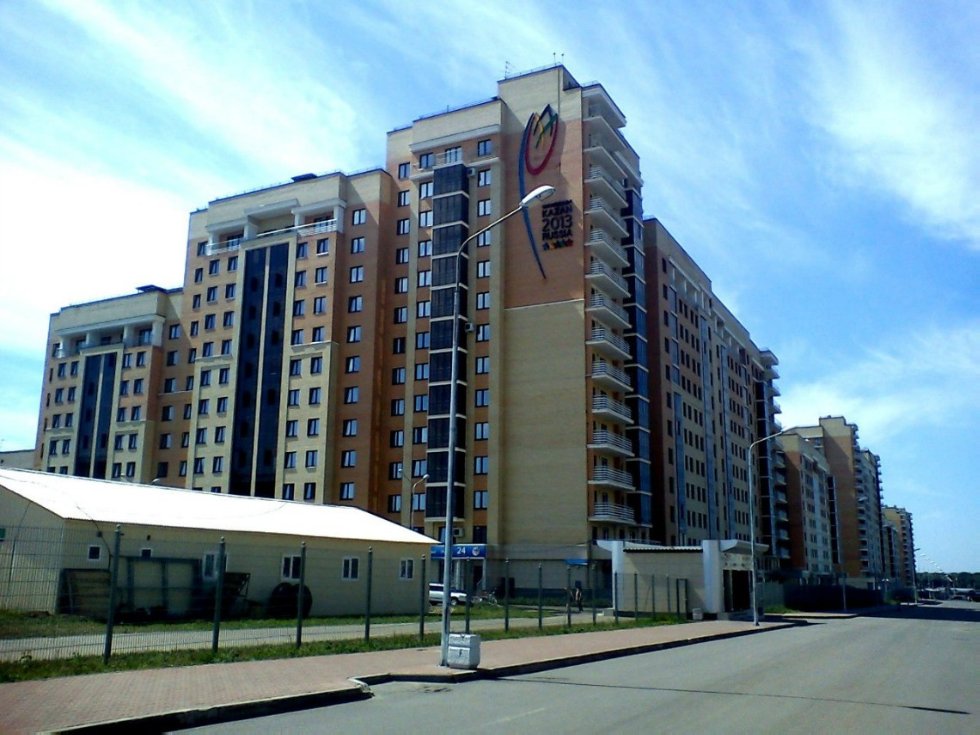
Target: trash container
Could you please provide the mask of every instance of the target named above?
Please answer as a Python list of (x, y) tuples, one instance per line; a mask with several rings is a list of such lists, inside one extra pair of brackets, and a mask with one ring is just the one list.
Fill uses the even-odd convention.
[(692, 621), (703, 621), (703, 610), (700, 608), (693, 608), (692, 613)]
[(449, 634), (447, 664), (449, 668), (466, 669), (476, 669), (480, 661), (480, 636), (475, 634)]

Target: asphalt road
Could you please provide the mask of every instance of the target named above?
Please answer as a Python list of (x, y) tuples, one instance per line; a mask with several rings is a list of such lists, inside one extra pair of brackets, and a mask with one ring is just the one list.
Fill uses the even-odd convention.
[(840, 620), (510, 678), (449, 685), (395, 683), (373, 687), (375, 697), (365, 701), (198, 729), (201, 733), (410, 733), (425, 732), (500, 733), (748, 733), (980, 733), (980, 606), (970, 603), (947, 603), (938, 607), (903, 608), (901, 615)]

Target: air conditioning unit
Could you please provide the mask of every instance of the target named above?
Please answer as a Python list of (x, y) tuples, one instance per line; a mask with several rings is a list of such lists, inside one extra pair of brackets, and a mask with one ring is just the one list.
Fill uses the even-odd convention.
[(453, 527), (452, 534), (453, 538), (462, 538), (464, 534), (464, 528), (459, 528)]
[(468, 167), (467, 170), (467, 175), (468, 177), (472, 177), (476, 175), (476, 168), (472, 167)]
[(464, 331), (467, 333), (473, 333), (475, 330), (475, 326), (473, 322), (467, 321), (464, 325)]

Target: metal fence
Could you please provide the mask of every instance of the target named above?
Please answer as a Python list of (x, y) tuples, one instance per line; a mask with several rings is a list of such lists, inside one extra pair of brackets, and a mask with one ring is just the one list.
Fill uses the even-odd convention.
[[(0, 543), (0, 661), (100, 656), (107, 662), (112, 654), (267, 645), (299, 646), (313, 641), (363, 639), (393, 635), (424, 636), (439, 631), (439, 608), (430, 605), (428, 582), (441, 580), (439, 564), (422, 556), (410, 559), (388, 551), (379, 553), (363, 542), (328, 548), (285, 537), (232, 542), (200, 531), (195, 538), (166, 529), (135, 527), (89, 528), (10, 528)], [(455, 631), (570, 624), (578, 610), (574, 589), (581, 588), (582, 611), (590, 611), (593, 624), (607, 600), (595, 592), (594, 575), (568, 567), (566, 590), (544, 589), (539, 571), (538, 585), (516, 600), (505, 584), (498, 598), (470, 594), (454, 611), (451, 626)], [(474, 598), (494, 611), (470, 618)], [(520, 618), (511, 614), (518, 604), (524, 609)], [(588, 622), (581, 614), (575, 622)]]

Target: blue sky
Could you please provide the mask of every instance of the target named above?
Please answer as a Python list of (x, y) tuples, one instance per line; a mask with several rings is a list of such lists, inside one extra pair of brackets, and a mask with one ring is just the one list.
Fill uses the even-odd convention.
[(822, 415), (842, 415), (859, 426), (861, 443), (881, 456), (885, 501), (913, 511), (920, 571), (980, 570), (980, 493), (975, 466), (980, 450), (980, 49), (980, 4), (973, 2), (503, 2), (162, 2), (0, 1), (0, 273), (0, 438), (5, 451), (33, 445), (48, 314), (67, 304), (124, 294), (145, 283), (180, 286), (188, 213), (211, 199), (281, 181), (297, 173), (370, 168), (384, 163), (385, 132), (419, 116), (491, 97), (502, 76), (562, 61), (580, 82), (600, 81), (627, 115), (626, 134), (641, 158), (645, 214), (658, 217), (712, 278), (716, 292), (750, 330), (756, 342), (779, 355), (784, 425), (812, 424)]

